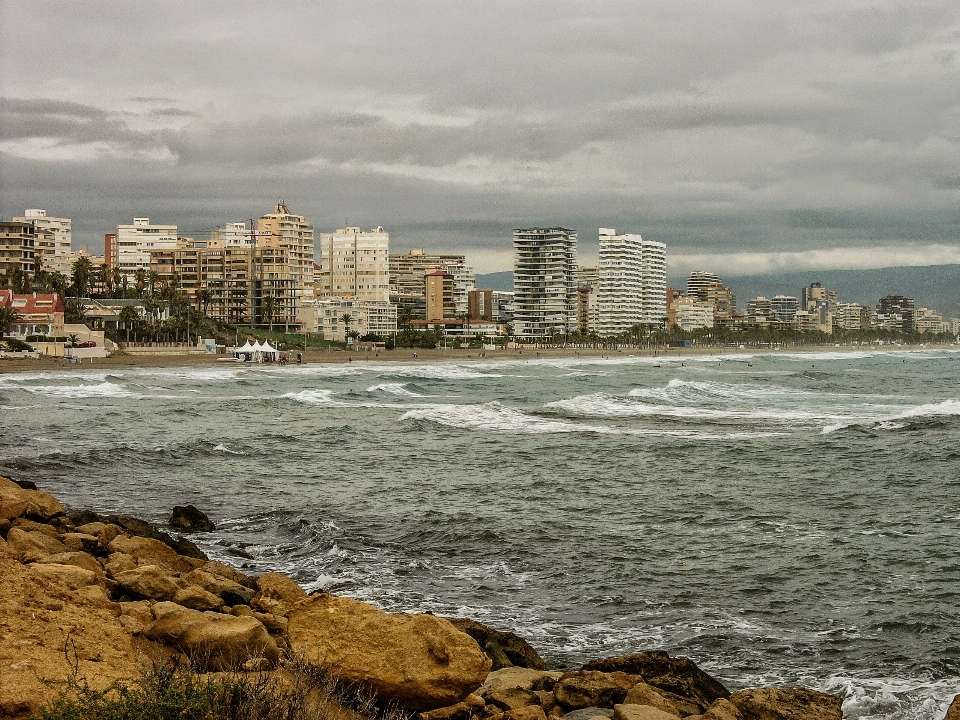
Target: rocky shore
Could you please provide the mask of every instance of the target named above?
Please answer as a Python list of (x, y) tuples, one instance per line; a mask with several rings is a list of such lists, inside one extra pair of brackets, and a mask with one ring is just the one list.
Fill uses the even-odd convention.
[[(420, 614), (388, 614), (360, 601), (320, 592), (309, 595), (287, 576), (271, 572), (255, 578), (206, 557), (193, 543), (133, 517), (69, 511), (52, 496), (27, 484), (0, 477), (0, 672), (0, 718), (28, 718), (57, 693), (56, 681), (82, 677), (94, 688), (105, 688), (118, 679), (138, 677), (147, 662), (180, 661), (201, 673), (280, 673), (292, 661), (312, 666), (375, 695), (378, 702), (426, 720), (589, 720), (604, 718), (628, 720), (840, 720), (841, 697), (801, 688), (758, 688), (733, 693), (686, 658), (675, 658), (657, 650), (593, 661), (578, 669), (550, 670), (532, 647), (516, 635), (468, 620)], [(190, 507), (176, 509), (170, 525), (183, 532), (211, 530), (213, 524), (201, 513)], [(954, 700), (947, 720), (960, 720), (960, 700)]]

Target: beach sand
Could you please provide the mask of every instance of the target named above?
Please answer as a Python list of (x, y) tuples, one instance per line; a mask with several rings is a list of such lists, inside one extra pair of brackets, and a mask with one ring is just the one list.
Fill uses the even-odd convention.
[[(526, 360), (542, 358), (610, 358), (635, 356), (673, 358), (701, 355), (754, 354), (774, 352), (858, 351), (869, 350), (872, 346), (844, 345), (805, 345), (778, 349), (750, 347), (713, 347), (604, 350), (596, 349), (564, 348), (482, 351), (474, 349), (413, 349), (403, 348), (387, 351), (310, 350), (303, 352), (303, 363), (396, 362), (424, 362), (496, 360)], [(0, 373), (19, 372), (40, 372), (54, 370), (89, 370), (91, 366), (99, 368), (205, 366), (232, 366), (241, 364), (223, 355), (209, 355), (196, 353), (187, 355), (134, 355), (118, 354), (105, 358), (85, 359), (79, 364), (70, 364), (63, 358), (42, 357), (37, 359), (0, 359)], [(950, 345), (918, 346), (885, 346), (872, 349), (889, 350), (910, 350), (935, 348), (946, 349)], [(298, 350), (290, 350), (291, 362), (287, 367), (295, 365)]]

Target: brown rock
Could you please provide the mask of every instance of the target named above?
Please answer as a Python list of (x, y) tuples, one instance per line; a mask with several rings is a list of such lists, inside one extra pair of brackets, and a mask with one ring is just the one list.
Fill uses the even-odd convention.
[(41, 491), (24, 489), (8, 478), (0, 476), (0, 518), (10, 519), (23, 517), (45, 521), (65, 514), (65, 509), (53, 496)]
[(60, 530), (49, 523), (45, 522), (39, 522), (23, 517), (12, 520), (11, 527), (15, 527), (28, 532), (39, 532), (60, 541), (62, 534)]
[(507, 667), (515, 666), (540, 670), (546, 670), (547, 666), (534, 649), (522, 638), (511, 632), (500, 631), (470, 619), (460, 618), (446, 618), (457, 628), (473, 637), (492, 660), (494, 671)]
[(91, 555), (85, 552), (64, 552), (42, 558), (40, 562), (74, 566), (88, 570), (101, 577), (104, 576), (104, 570), (98, 561)]
[(485, 709), (485, 704), (483, 700), (479, 695), (471, 694), (463, 701), (454, 705), (420, 713), (420, 720), (469, 720), (479, 714)]
[(842, 698), (837, 695), (827, 694), (804, 688), (762, 688), (736, 692), (728, 699), (739, 710), (744, 720), (842, 720)]
[(482, 695), (487, 704), (493, 704), (505, 711), (512, 710), (529, 705), (535, 704), (539, 705), (539, 698), (533, 691), (520, 688), (504, 688), (500, 690)]
[(191, 504), (184, 506), (174, 506), (169, 523), (170, 526), (182, 532), (211, 532), (216, 529), (214, 524), (207, 515)]
[(492, 663), (471, 637), (453, 627), (448, 621), (429, 615), (388, 614), (360, 601), (328, 595), (311, 596), (289, 612), (288, 638), (293, 652), (303, 655), (306, 661), (328, 666), (348, 684), (358, 684), (369, 688), (383, 701), (394, 701), (403, 708), (421, 712), (449, 706), (462, 701), (480, 686), (488, 673)]
[[(102, 577), (89, 570), (72, 565), (36, 563), (30, 567), (34, 575), (48, 582), (59, 582), (71, 590), (76, 590), (83, 587), (94, 585), (99, 585)], [(64, 597), (68, 600), (72, 598)]]
[(217, 561), (207, 561), (201, 565), (199, 569), (216, 576), (228, 579), (250, 589), (257, 590), (256, 580), (229, 566)]
[(560, 708), (552, 691), (538, 690), (534, 692), (538, 699), (538, 703), (543, 707), (545, 713), (549, 715), (555, 708)]
[(220, 575), (216, 575), (199, 568), (184, 575), (183, 579), (194, 585), (198, 585), (208, 592), (223, 597), (224, 592), (247, 593), (251, 591), (247, 588), (235, 581)]
[(108, 548), (111, 553), (119, 552), (129, 555), (138, 566), (153, 565), (160, 567), (172, 573), (188, 573), (194, 569), (193, 563), (187, 558), (180, 555), (174, 550), (159, 540), (144, 537), (120, 535), (109, 543)]
[(640, 681), (640, 677), (622, 672), (579, 671), (564, 674), (556, 684), (553, 690), (559, 704), (566, 710), (594, 707), (611, 708), (623, 702), (628, 691)]
[(0, 536), (0, 557), (13, 557), (13, 553), (10, 549), (5, 539)]
[(117, 552), (112, 554), (102, 563), (105, 571), (110, 577), (114, 577), (118, 574), (130, 570), (135, 569), (137, 565), (133, 558), (123, 553)]
[(254, 609), (282, 617), (286, 616), (290, 610), (308, 597), (305, 591), (296, 583), (283, 574), (271, 572), (263, 575), (256, 581), (259, 591), (252, 599), (250, 604)]
[(954, 698), (946, 713), (944, 720), (960, 720), (960, 695), (954, 696)]
[(643, 682), (638, 682), (627, 694), (623, 704), (638, 705), (650, 705), (664, 712), (682, 717), (701, 714), (701, 709), (697, 703), (664, 690), (658, 690)]
[(742, 715), (737, 707), (728, 700), (721, 699), (714, 702), (701, 717), (705, 720), (742, 720)]
[(563, 673), (537, 670), (518, 667), (512, 667), (493, 671), (489, 673), (482, 686), (478, 692), (482, 695), (508, 688), (521, 688), (527, 690), (539, 690), (544, 684), (544, 680), (548, 679), (553, 681), (550, 685), (551, 690), (554, 683), (562, 677)]
[(148, 598), (160, 601), (169, 601), (175, 597), (179, 589), (178, 583), (162, 568), (155, 565), (145, 565), (128, 571), (117, 573), (114, 577), (122, 591), (137, 598)]
[(82, 533), (64, 533), (62, 537), (62, 541), (68, 550), (74, 552), (86, 552), (92, 555), (103, 553), (103, 549), (98, 538), (94, 535), (90, 535)]
[(503, 720), (547, 720), (543, 708), (538, 705), (530, 705), (504, 712)]
[(618, 704), (614, 708), (613, 720), (679, 720), (679, 716), (669, 713), (650, 705), (636, 704)]
[(220, 610), (223, 606), (223, 601), (219, 596), (211, 593), (196, 585), (188, 585), (177, 591), (173, 598), (173, 602), (179, 605), (196, 610)]
[(183, 652), (200, 670), (218, 672), (240, 669), (247, 660), (263, 657), (273, 664), (279, 659), (279, 651), (275, 642), (269, 635), (263, 625), (253, 618), (183, 609), (166, 612), (170, 608), (164, 608), (161, 615), (143, 631), (144, 637), (164, 644)]
[(589, 662), (583, 666), (583, 670), (597, 670), (607, 672), (620, 671), (641, 676), (646, 683), (659, 690), (664, 690), (694, 701), (702, 711), (709, 707), (715, 700), (729, 698), (730, 693), (721, 683), (701, 670), (688, 658), (672, 658), (666, 653), (659, 650)]
[(61, 542), (45, 533), (34, 531), (28, 531), (18, 527), (12, 527), (8, 534), (7, 541), (11, 554), (22, 562), (27, 563), (35, 562), (47, 556), (65, 552), (66, 548)]
[(98, 539), (102, 549), (106, 551), (111, 541), (124, 532), (119, 526), (98, 521), (81, 525), (77, 527), (77, 532), (94, 536)]

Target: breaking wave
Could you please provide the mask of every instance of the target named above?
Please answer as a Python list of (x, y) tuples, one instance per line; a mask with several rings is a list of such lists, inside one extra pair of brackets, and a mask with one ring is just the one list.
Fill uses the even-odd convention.
[(960, 400), (954, 399), (948, 399), (940, 403), (930, 403), (910, 408), (902, 412), (881, 417), (848, 420), (829, 425), (823, 428), (822, 434), (830, 434), (843, 429), (856, 426), (867, 429), (895, 430), (910, 426), (908, 422), (899, 421), (915, 421), (919, 419), (938, 418), (960, 416)]

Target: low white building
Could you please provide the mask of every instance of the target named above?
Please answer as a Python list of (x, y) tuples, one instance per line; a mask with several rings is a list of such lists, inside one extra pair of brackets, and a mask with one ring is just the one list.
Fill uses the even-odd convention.
[(349, 335), (355, 332), (360, 337), (370, 334), (386, 337), (397, 332), (397, 305), (385, 302), (367, 301), (350, 298), (323, 298), (312, 300), (306, 300), (298, 310), (298, 319), (307, 331), (321, 335), (323, 339), (345, 343)]
[(686, 295), (675, 300), (676, 318), (676, 325), (681, 329), (686, 331), (704, 328), (712, 328), (714, 324), (714, 307), (712, 303), (699, 301)]

